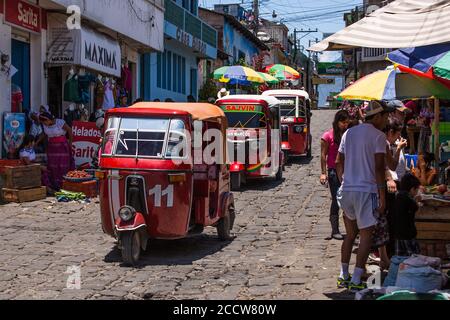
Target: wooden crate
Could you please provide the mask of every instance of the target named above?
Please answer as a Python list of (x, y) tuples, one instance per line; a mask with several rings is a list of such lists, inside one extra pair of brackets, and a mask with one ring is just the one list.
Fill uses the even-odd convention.
[(45, 199), (47, 195), (47, 191), (46, 187), (38, 187), (40, 188), (35, 188), (23, 190), (3, 188), (2, 191), (3, 197), (6, 202), (13, 202), (20, 203), (36, 201)]
[(427, 256), (434, 257), (438, 257), (442, 259), (443, 260), (449, 260), (450, 258), (450, 243), (449, 241), (435, 240), (418, 240), (421, 250), (421, 254)]
[(441, 240), (450, 241), (450, 222), (416, 222), (416, 226), (418, 234), (417, 237), (418, 239), (429, 240)]
[(64, 181), (62, 189), (65, 190), (73, 192), (79, 192), (83, 193), (89, 198), (94, 198), (98, 196), (98, 185), (97, 180), (94, 180), (90, 181), (77, 183), (68, 181)]
[(4, 175), (5, 173), (5, 167), (13, 167), (22, 166), (23, 164), (21, 160), (0, 160), (0, 175)]
[(417, 239), (420, 245), (422, 254), (428, 256), (438, 257), (444, 260), (450, 259), (450, 207), (438, 207), (424, 206), (419, 211), (416, 217)]
[(11, 189), (28, 189), (41, 187), (41, 166), (38, 164), (32, 164), (34, 165), (22, 166), (4, 166), (4, 188)]

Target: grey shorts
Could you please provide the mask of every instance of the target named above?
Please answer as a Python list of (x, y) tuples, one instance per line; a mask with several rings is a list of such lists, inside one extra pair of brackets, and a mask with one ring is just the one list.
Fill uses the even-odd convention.
[(373, 193), (359, 192), (347, 191), (343, 191), (341, 187), (338, 192), (337, 199), (340, 207), (344, 212), (347, 218), (353, 221), (357, 221), (357, 225), (360, 230), (372, 227), (377, 225), (378, 219), (377, 221), (378, 216), (377, 209), (379, 206), (379, 202), (378, 195)]

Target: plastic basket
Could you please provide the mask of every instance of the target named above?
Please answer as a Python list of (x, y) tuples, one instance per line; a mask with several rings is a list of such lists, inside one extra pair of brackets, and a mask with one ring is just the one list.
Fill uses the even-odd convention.
[(448, 298), (442, 294), (420, 293), (416, 293), (408, 291), (401, 291), (397, 292), (394, 292), (394, 293), (383, 296), (377, 299), (378, 300), (382, 301), (383, 300), (394, 300), (398, 301), (405, 300), (421, 300), (432, 301), (437, 300), (441, 301), (444, 300), (448, 300)]

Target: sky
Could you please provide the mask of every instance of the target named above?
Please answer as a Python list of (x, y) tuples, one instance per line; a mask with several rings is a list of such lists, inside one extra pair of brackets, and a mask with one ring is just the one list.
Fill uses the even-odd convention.
[[(281, 21), (289, 27), (291, 34), (294, 28), (306, 30), (311, 29), (315, 30), (317, 28), (319, 32), (308, 35), (299, 33), (298, 38), (305, 36), (301, 41), (301, 45), (307, 48), (309, 45), (309, 40), (313, 41), (317, 38), (322, 41), (323, 33), (334, 33), (344, 28), (343, 13), (349, 11), (356, 6), (362, 4), (363, 0), (260, 0), (260, 11), (261, 17), (274, 21)], [(199, 5), (208, 8), (213, 8), (214, 4), (224, 4), (241, 3), (245, 9), (251, 9), (253, 0), (199, 0)], [(334, 61), (340, 57), (340, 54), (335, 52), (327, 52), (320, 55), (320, 61)], [(273, 19), (272, 14), (274, 9), (277, 14), (277, 18)]]

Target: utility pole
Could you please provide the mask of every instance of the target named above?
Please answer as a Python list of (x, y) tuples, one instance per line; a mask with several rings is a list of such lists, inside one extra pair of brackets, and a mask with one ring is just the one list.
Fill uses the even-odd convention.
[[(356, 47), (353, 49), (353, 53), (354, 71), (354, 81), (357, 81), (358, 79), (358, 50)], [(359, 10), (358, 6), (355, 7), (354, 16), (354, 22), (357, 22), (359, 19)]]
[[(313, 74), (312, 75), (313, 72), (310, 73), (310, 66), (311, 60), (312, 58), (317, 65), (318, 61), (318, 54), (319, 53), (315, 52), (313, 58), (311, 52), (312, 51), (309, 51), (308, 64), (308, 71), (307, 69), (308, 77), (308, 81), (307, 83), (308, 93), (312, 94), (311, 93), (311, 89)], [(317, 38), (314, 40), (309, 40), (309, 47), (311, 47), (313, 43), (314, 44), (319, 42), (319, 39)], [(317, 85), (316, 87), (313, 95), (316, 98), (314, 99), (318, 99), (317, 92)]]
[(301, 40), (305, 37), (312, 33), (317, 33), (318, 31), (317, 27), (315, 30), (310, 30), (312, 29), (305, 30), (301, 29), (301, 30), (294, 29), (294, 34), (295, 48), (294, 59), (296, 58), (297, 50), (297, 33), (302, 33), (306, 34), (299, 39), (300, 47), (301, 45)]
[(257, 35), (259, 31), (259, 0), (253, 0), (253, 4), (254, 22), (255, 26), (254, 27), (254, 33), (257, 37)]

